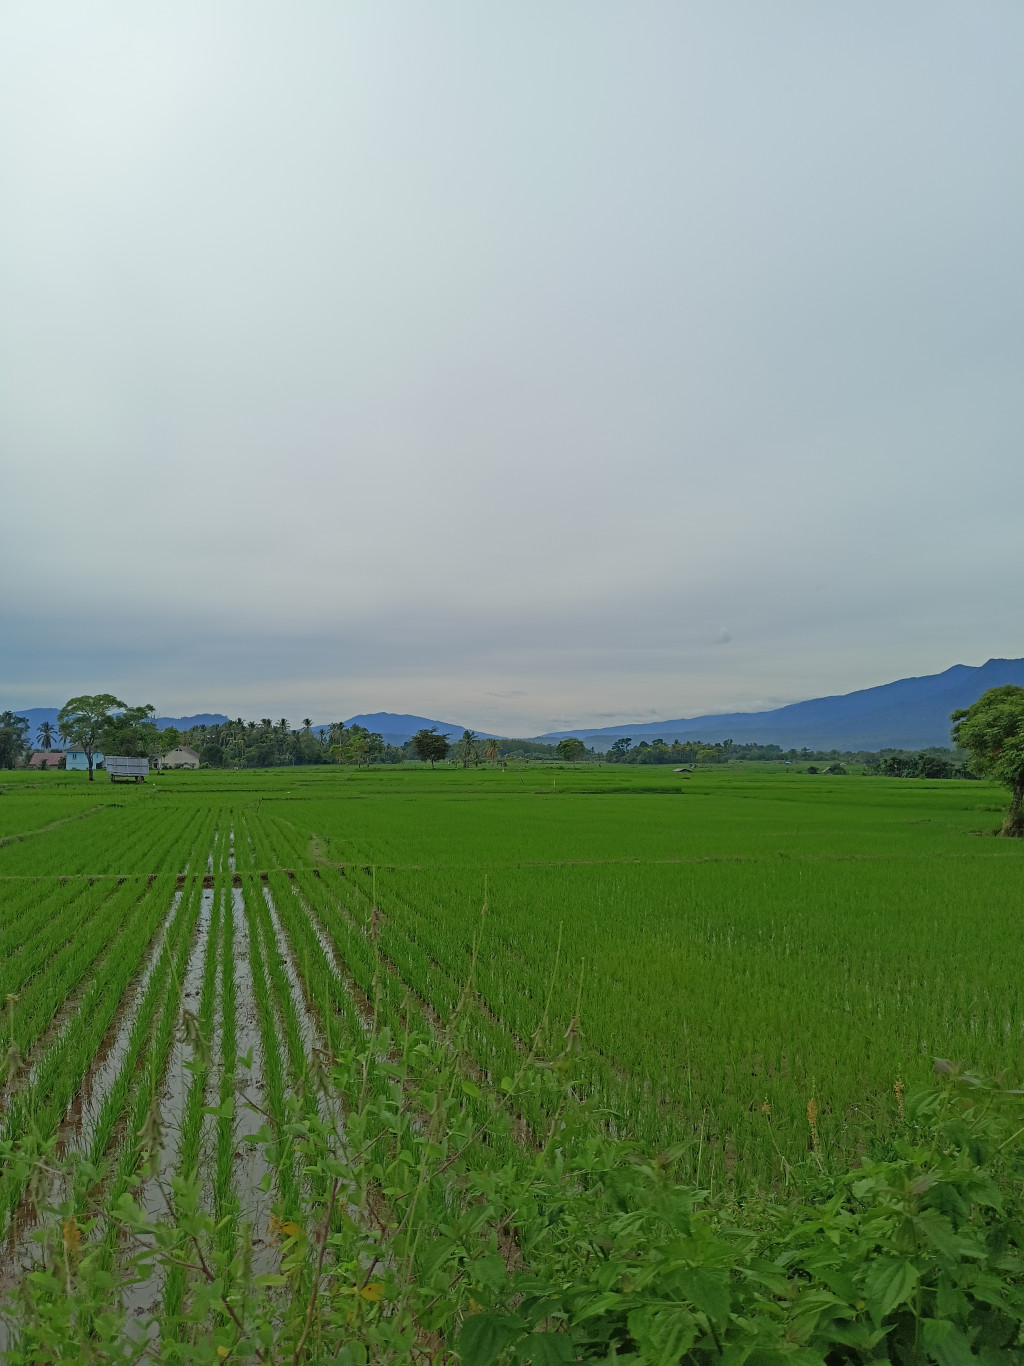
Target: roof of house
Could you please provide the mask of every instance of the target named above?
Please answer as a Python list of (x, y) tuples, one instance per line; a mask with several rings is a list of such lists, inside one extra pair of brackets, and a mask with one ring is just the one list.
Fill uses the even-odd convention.
[(51, 750), (49, 751), (34, 751), (29, 760), (29, 767), (34, 767), (55, 766), (59, 764), (60, 760), (64, 758), (64, 752)]
[(200, 755), (195, 749), (190, 746), (184, 745), (175, 746), (175, 747), (164, 755), (165, 759), (171, 755), (176, 754), (187, 754), (199, 759)]

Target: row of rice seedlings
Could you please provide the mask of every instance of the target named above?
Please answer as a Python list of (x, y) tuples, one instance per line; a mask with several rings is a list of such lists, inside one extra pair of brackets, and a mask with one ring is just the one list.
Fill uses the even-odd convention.
[(246, 813), (244, 820), (248, 845), (250, 849), (253, 867), (259, 869), (268, 870), (279, 865), (277, 857), (270, 845), (267, 836), (267, 818), (261, 814), (261, 803), (257, 807)]
[(97, 805), (92, 794), (56, 789), (44, 794), (23, 789), (8, 789), (7, 795), (15, 799), (3, 803), (0, 812), (0, 843), (33, 835), (46, 831), (52, 825), (83, 817), (95, 810)]
[(277, 908), (268, 885), (262, 887), (262, 899), (257, 902), (257, 913), (263, 935), (265, 958), (270, 978), (275, 990), (286, 1046), (292, 1084), (302, 1089), (305, 1085), (310, 1051), (314, 1045), (313, 1026), (304, 1002), (300, 977), (289, 954), (289, 943), (279, 924)]
[[(559, 968), (559, 954), (548, 960), (545, 978), (514, 945), (497, 943), (489, 922), (476, 967), (479, 990), (466, 1013), (464, 1043), (474, 1060), (491, 1078), (513, 1073), (525, 1048), (538, 1045), (551, 1055), (579, 1047), (579, 1008), (590, 982), (579, 966)], [(473, 926), (463, 895), (450, 901), (460, 911), (446, 916), (443, 904), (436, 900), (436, 879), (430, 873), (389, 878), (382, 874), (375, 879), (377, 889), (388, 887), (387, 914), (380, 916), (381, 944), (418, 991), (435, 1004), (450, 998), (460, 978), (466, 979)], [(614, 1061), (589, 1045), (573, 1064), (578, 1096), (591, 1100), (591, 1110), (603, 1111), (613, 1132), (662, 1148), (681, 1139), (678, 1115), (662, 1117), (647, 1076), (626, 1074)], [(565, 1119), (561, 1107), (552, 1115), (541, 1096), (526, 1096), (521, 1109), (538, 1139)], [(399, 879), (406, 892), (420, 892), (416, 905), (390, 890)], [(348, 880), (369, 894), (368, 879), (350, 868)], [(545, 1039), (537, 1039), (536, 1032), (547, 1015), (550, 1019)], [(650, 1132), (651, 1120), (665, 1125), (657, 1134)]]
[(300, 828), (279, 814), (264, 813), (261, 817), (271, 861), (264, 865), (266, 870), (285, 867), (293, 868), (309, 864), (311, 860), (309, 850), (311, 835), (309, 831)]
[(214, 1208), (220, 1231), (220, 1243), (223, 1254), (230, 1255), (236, 1240), (239, 1203), (233, 1187), (235, 1139), (234, 1101), (237, 1046), (235, 957), (236, 951), (235, 900), (233, 888), (225, 890), (221, 956), (220, 1023), (220, 1061), (219, 1114), (216, 1121), (216, 1144), (214, 1190)]
[[(38, 1146), (49, 1142), (81, 1086), (88, 1069), (103, 1040), (128, 985), (137, 972), (144, 953), (163, 916), (171, 890), (165, 880), (151, 885), (129, 922), (120, 941), (119, 952), (107, 959), (104, 975), (91, 982), (82, 999), (75, 1028), (66, 1031), (40, 1065), (34, 1082), (14, 1095), (3, 1127), (6, 1138), (27, 1138)], [(12, 1215), (21, 1198), (25, 1178), (13, 1169), (0, 1172), (0, 1209), (6, 1217)]]
[(131, 916), (130, 907), (139, 900), (142, 889), (137, 882), (118, 887), (107, 884), (105, 898), (94, 917), (77, 931), (68, 923), (66, 914), (61, 928), (66, 938), (65, 945), (40, 965), (34, 976), (22, 986), (16, 998), (9, 996), (9, 1041), (7, 1063), (12, 1072), (18, 1072), (18, 1061), (29, 1062), (31, 1054), (48, 1046), (59, 1032), (62, 1022), (75, 1015), (79, 996), (88, 980), (103, 975), (106, 955), (116, 950), (123, 930)]
[(251, 832), (244, 812), (234, 811), (235, 842), (234, 846), (235, 866), (237, 872), (252, 871), (257, 867)]
[[(449, 1045), (457, 1050), (463, 1067), (483, 1089), (474, 1104), (481, 1120), (491, 1111), (503, 1080), (515, 1076), (527, 1058), (539, 1048), (555, 1056), (576, 1045), (574, 1028), (542, 1040), (536, 1036), (521, 1040), (488, 1008), (478, 989), (477, 978), (485, 952), (479, 955), (461, 939), (445, 963), (425, 951), (413, 936), (418, 920), (408, 904), (389, 897), (385, 909), (379, 904), (384, 881), (372, 868), (368, 874), (351, 869), (345, 879), (328, 875), (303, 881), (305, 889), (324, 888), (318, 899), (322, 914), (329, 911), (331, 900), (341, 894), (346, 910), (352, 907), (352, 891), (366, 898), (377, 951), (386, 966), (391, 1000), (411, 990), (437, 1018), (429, 1027), (444, 1029)], [(532, 1092), (518, 1096), (514, 1109), (508, 1111), (511, 1128), (493, 1122), (487, 1138), (492, 1147), (491, 1158), (515, 1156), (522, 1141), (532, 1145), (542, 1143), (556, 1122), (561, 1124), (564, 1093), (559, 1093), (554, 1111), (543, 1094)], [(478, 939), (487, 922), (486, 899), (479, 913), (477, 932)], [(551, 987), (540, 984), (549, 1001)]]
[[(589, 908), (562, 903), (560, 919), (541, 918), (545, 940), (543, 954), (527, 932), (511, 941), (490, 922), (478, 968), (479, 985), (488, 1015), (501, 1023), (497, 1030), (486, 1021), (475, 1030), (503, 1067), (510, 1065), (515, 1039), (529, 1038), (540, 1025), (548, 1001), (553, 1025), (546, 1047), (557, 1049), (557, 1037), (563, 1027), (571, 1034), (577, 1031), (580, 1006), (593, 1008), (593, 973), (581, 971), (580, 921)], [(639, 1141), (645, 1147), (664, 1148), (689, 1138), (695, 1152), (722, 1165), (730, 1151), (735, 1161), (735, 1143), (725, 1122), (727, 1106), (717, 1105), (719, 1124), (711, 1132), (698, 1109), (694, 1123), (682, 1118), (683, 1097), (676, 1091), (667, 1106), (658, 1099), (669, 1087), (655, 1085), (649, 1070), (624, 1068), (615, 1057), (589, 1043), (574, 1065), (581, 1095), (586, 1095), (615, 1134)], [(389, 897), (389, 921), (429, 947), (430, 956), (449, 973), (464, 972), (473, 913), (461, 879), (455, 883), (447, 870), (429, 871), (380, 881), (398, 881), (408, 896), (416, 895), (415, 906), (401, 897)], [(779, 1169), (770, 1133), (768, 1150), (755, 1163), (757, 1170)], [(507, 873), (494, 875), (500, 900)], [(559, 956), (571, 960), (560, 973), (555, 969)], [(646, 1001), (644, 986), (638, 983), (637, 1000)]]
[(276, 1141), (266, 1152), (275, 1174), (282, 1222), (302, 1216), (301, 1190), (296, 1171), (296, 1157), (292, 1141), (286, 1134), (288, 1118), (286, 1074), (281, 1047), (281, 1036), (264, 946), (263, 926), (257, 908), (262, 902), (261, 892), (256, 891), (244, 900), (252, 981), (260, 1035), (263, 1070), (264, 1103)]
[(172, 863), (172, 871), (178, 867), (179, 859), (171, 857), (173, 851), (189, 846), (192, 840), (191, 829), (195, 814), (187, 808), (168, 810), (154, 798), (153, 805), (148, 809), (137, 806), (116, 814), (122, 819), (118, 822), (117, 843), (110, 851), (107, 862), (110, 871), (125, 874), (162, 870), (165, 863)]
[[(518, 1130), (520, 1090), (532, 1068), (528, 1056), (519, 1056), (509, 1074), (489, 1085), (465, 1060), (461, 1030), (463, 1013), (470, 1009), (471, 981), (465, 984), (445, 1027), (430, 1016), (378, 949), (379, 916), (364, 934), (347, 916), (333, 916), (334, 925), (344, 924), (348, 948), (357, 946), (367, 977), (374, 957), (378, 966), (370, 985), (378, 1031), (393, 1044), (388, 1055), (364, 1061), (362, 1095), (350, 1097), (344, 1120), (350, 1148), (359, 1153), (361, 1176), (352, 1197), (377, 1229), (378, 1259), (396, 1267), (400, 1281), (435, 1263), (434, 1234), (464, 1217), (466, 1173), (522, 1160), (529, 1165), (534, 1156), (513, 1130), (513, 1118)], [(304, 941), (303, 964), (311, 994), (322, 1010), (333, 1005), (350, 1018), (351, 1002), (331, 957), (345, 963), (320, 912), (333, 901), (320, 876), (297, 877), (289, 897), (287, 879), (270, 874), (270, 885), (277, 895), (283, 920), (289, 906), (288, 931)], [(409, 1095), (440, 1086), (435, 1109), (409, 1108)], [(350, 1220), (344, 1233), (331, 1240), (339, 1260), (352, 1255), (348, 1246), (356, 1231)], [(371, 1193), (378, 1184), (392, 1196)], [(362, 1103), (370, 1095), (377, 1104)]]
[(22, 881), (0, 881), (0, 904), (4, 922), (0, 930), (0, 962), (6, 962), (10, 955), (20, 951), (39, 928), (51, 924), (56, 915), (77, 914), (71, 910), (75, 902), (87, 892), (88, 884), (78, 880), (67, 882), (62, 879), (47, 878)]
[[(411, 1079), (418, 1069), (436, 1081), (436, 1059), (423, 1057), (408, 1046), (413, 1035), (398, 1033), (392, 1052), (362, 1059), (359, 1092), (341, 1097), (344, 1117), (335, 1117), (335, 1124), (355, 1161), (356, 1189), (346, 1190), (347, 1211), (339, 1201), (332, 1210), (330, 1247), (333, 1262), (366, 1265), (394, 1258), (393, 1234), (401, 1229), (407, 1245), (412, 1246), (423, 1226), (433, 1229), (444, 1216), (445, 1198), (431, 1199), (416, 1187), (416, 1170), (424, 1155), (412, 1138), (430, 1124), (430, 1116), (410, 1108), (400, 1080), (406, 1068)], [(366, 1037), (353, 998), (319, 936), (308, 908), (284, 874), (270, 873), (269, 882), (281, 922), (295, 946), (301, 966), (304, 987), (329, 1040), (328, 1051), (334, 1056), (362, 1046)], [(384, 1171), (401, 1172), (412, 1184), (407, 1194), (417, 1196), (414, 1208), (391, 1209), (382, 1191)], [(381, 1010), (375, 1020), (385, 1046), (391, 1036)], [(313, 1203), (323, 1206), (326, 1190), (311, 1191)], [(368, 1245), (367, 1238), (370, 1229), (376, 1230)]]
[[(208, 1102), (208, 1090), (213, 1059), (213, 1034), (222, 905), (224, 900), (223, 887), (214, 893), (204, 953), (202, 983), (197, 1013), (184, 1012), (185, 1041), (191, 1047), (191, 1059), (185, 1065), (192, 1074), (179, 1123), (178, 1150), (178, 1173), (185, 1181), (192, 1182), (198, 1178), (204, 1125), (204, 1108)], [(187, 1282), (187, 1272), (183, 1266), (175, 1265), (169, 1270), (164, 1288), (163, 1303), (165, 1314), (173, 1319), (181, 1313)]]
[(0, 992), (6, 998), (21, 991), (25, 984), (38, 974), (62, 950), (66, 952), (71, 938), (89, 934), (93, 923), (104, 903), (115, 891), (115, 885), (108, 881), (99, 881), (90, 888), (74, 903), (74, 910), (50, 907), (46, 918), (37, 921), (34, 931), (28, 929), (27, 936), (0, 967)]
[[(1012, 1000), (987, 968), (985, 999), (979, 1002), (972, 974), (963, 980), (964, 953), (952, 953), (960, 916), (936, 921), (912, 958), (916, 971), (898, 974), (890, 915), (872, 920), (863, 904), (833, 911), (840, 874), (812, 866), (799, 871), (728, 867), (618, 874), (612, 887), (588, 874), (521, 873), (504, 901), (506, 943), (482, 959), (481, 980), (496, 1011), (513, 1026), (531, 1025), (538, 1011), (537, 969), (552, 954), (552, 915), (544, 913), (558, 896), (565, 915), (568, 954), (586, 954), (596, 964), (585, 980), (584, 1017), (592, 1038), (586, 1056), (591, 1093), (614, 1116), (617, 1130), (652, 1148), (688, 1141), (706, 1168), (770, 1181), (780, 1172), (779, 1148), (793, 1161), (811, 1142), (825, 1160), (833, 1152), (838, 1160), (886, 1133), (896, 1113), (892, 1087), (916, 1042), (899, 1047), (906, 1020), (916, 1018), (919, 1037), (974, 1031), (973, 1058), (986, 1030), (1007, 1060), (1005, 1022), (1013, 1018)], [(418, 883), (420, 915), (409, 926), (436, 946), (454, 938), (456, 960), (469, 932), (465, 896), (451, 896), (447, 922), (428, 892), (446, 881), (442, 876), (409, 875), (405, 883)], [(891, 900), (893, 870), (857, 869), (860, 884), (884, 877)], [(642, 953), (625, 943), (616, 926), (626, 921)], [(811, 1134), (806, 1115), (811, 1098), (817, 1109), (816, 1136)], [(600, 904), (611, 892), (618, 903), (612, 919)], [(1005, 1005), (1002, 1017), (991, 1008), (997, 989)], [(782, 915), (770, 908), (789, 892)], [(706, 898), (693, 894), (694, 883), (706, 889)]]
[(289, 895), (297, 887), (279, 874), (271, 874), (269, 879), (272, 893), (276, 892), (281, 915), (301, 961), (308, 994), (316, 1006), (329, 1053), (335, 1056), (344, 1047), (352, 1046), (361, 1037), (362, 1023), (353, 994), (330, 959), (309, 914), (296, 914), (294, 906), (290, 905)]
[(144, 1059), (158, 1012), (173, 984), (176, 968), (180, 976), (183, 955), (187, 953), (199, 911), (199, 886), (195, 881), (189, 889), (175, 894), (172, 918), (128, 1028), (123, 1050), (116, 1050), (112, 1060), (117, 1066), (108, 1087), (102, 1087), (102, 1096), (92, 1124), (82, 1135), (78, 1147), (84, 1158), (83, 1180), (79, 1183), (76, 1212), (81, 1215), (91, 1190), (103, 1181), (102, 1165), (118, 1127), (124, 1125), (137, 1085), (143, 1081), (140, 1065)]
[[(285, 926), (294, 926), (296, 906), (286, 892), (276, 901), (269, 883), (264, 881), (256, 906), (266, 965), (285, 1039), (294, 1098), (290, 1132), (278, 1132), (282, 1171), (287, 1169), (303, 1145), (288, 1135), (300, 1133), (295, 1121), (316, 1125), (327, 1113), (338, 1123), (329, 1091), (325, 1088), (324, 1053), (330, 1055), (338, 1032), (331, 1024), (324, 994), (314, 992), (312, 981), (326, 970), (322, 953), (317, 958)], [(328, 1201), (329, 1180), (310, 1169), (303, 1181), (301, 1174), (295, 1176), (289, 1200), (282, 1182), (282, 1203), (277, 1226), (291, 1237), (306, 1224), (307, 1208), (322, 1208)], [(288, 1289), (294, 1305), (300, 1305), (310, 1289), (311, 1266), (293, 1260)], [(334, 1205), (331, 1223), (333, 1236), (339, 1237), (346, 1220), (340, 1202)]]
[(18, 873), (103, 876), (125, 876), (156, 871), (151, 855), (153, 848), (186, 848), (191, 837), (186, 833), (193, 813), (187, 808), (169, 809), (158, 803), (159, 797), (139, 799), (128, 805), (111, 803), (93, 817), (0, 849), (0, 874), (10, 876)]
[[(433, 1005), (431, 989), (440, 975), (435, 968), (420, 992), (379, 947), (384, 923), (380, 915), (368, 933), (355, 928), (334, 897), (344, 880), (311, 875), (298, 879), (297, 892), (308, 913), (296, 924), (306, 923), (306, 934), (311, 933), (310, 916), (317, 927), (312, 939), (325, 957), (320, 935), (325, 936), (352, 972), (366, 984), (366, 994), (371, 997), (378, 1027), (388, 1029), (397, 1040), (428, 1035), (442, 1050), (447, 1063), (462, 1080), (459, 1104), (466, 1125), (480, 1132), (480, 1142), (468, 1146), (463, 1161), (470, 1167), (515, 1161), (534, 1145), (552, 1122), (552, 1114), (542, 1098), (532, 1093), (509, 1096), (520, 1089), (511, 1082), (521, 1071), (530, 1051), (510, 1052), (508, 1068), (496, 1069), (492, 1050), (474, 1048), (480, 1029), (480, 1014), (474, 1003), (472, 966), (443, 1016)], [(422, 1055), (411, 1053), (410, 1074), (425, 1079), (421, 1071)], [(478, 1054), (485, 1053), (491, 1069), (479, 1066)], [(329, 978), (325, 988), (336, 996), (338, 987)], [(500, 1036), (500, 1025), (495, 1022), (488, 1026)]]
[[(165, 1117), (161, 1111), (160, 1098), (176, 1032), (181, 1021), (182, 1001), (195, 946), (197, 924), (208, 905), (208, 894), (203, 892), (198, 901), (190, 896), (181, 932), (176, 944), (167, 986), (148, 1045), (141, 1053), (141, 1074), (131, 1096), (121, 1134), (121, 1144), (106, 1188), (103, 1210), (112, 1211), (125, 1193), (138, 1186), (138, 1175), (144, 1164), (148, 1166), (152, 1177), (159, 1179), (161, 1151), (166, 1139)], [(118, 1225), (109, 1217), (102, 1234), (102, 1253), (108, 1265), (112, 1263), (118, 1249)], [(139, 1191), (140, 1201), (145, 1205), (145, 1191)]]
[(146, 848), (138, 863), (147, 865), (147, 871), (181, 871), (191, 851), (202, 839), (203, 812), (186, 810), (181, 814), (186, 818), (176, 823), (165, 816), (159, 828), (162, 838), (153, 840)]

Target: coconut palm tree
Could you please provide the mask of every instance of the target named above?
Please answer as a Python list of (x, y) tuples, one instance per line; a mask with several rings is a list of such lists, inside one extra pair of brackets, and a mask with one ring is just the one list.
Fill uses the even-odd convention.
[(50, 751), (52, 747), (54, 737), (56, 732), (53, 724), (48, 721), (43, 721), (40, 725), (38, 731), (38, 742), (41, 749), (45, 751)]
[(311, 728), (312, 724), (312, 718), (307, 718), (303, 719), (302, 725), (304, 730), (308, 732)]
[(468, 768), (470, 764), (476, 762), (476, 743), (478, 738), (475, 732), (470, 729), (465, 729), (459, 743), (463, 767)]

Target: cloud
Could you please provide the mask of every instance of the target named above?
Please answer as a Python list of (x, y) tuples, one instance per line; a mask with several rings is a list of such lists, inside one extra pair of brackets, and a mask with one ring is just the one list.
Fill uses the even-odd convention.
[(170, 7), (58, 0), (0, 12), (0, 43), (20, 56), (0, 87), (0, 170), (3, 180), (0, 436), (7, 516), (0, 546), (0, 707), (58, 703), (87, 687), (154, 702), (160, 711), (344, 715), (381, 709), (450, 716), (496, 732), (745, 708), (753, 699), (828, 694), (1020, 650), (1019, 509), (1024, 502), (1019, 369), (1024, 181), (1005, 172), (1018, 158), (1024, 8), (981, 5), (861, 9), (814, 6), (610, 4), (421, 7), (220, 1)]

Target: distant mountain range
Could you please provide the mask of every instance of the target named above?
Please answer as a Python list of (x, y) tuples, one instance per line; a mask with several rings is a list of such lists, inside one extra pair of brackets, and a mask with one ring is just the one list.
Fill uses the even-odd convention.
[[(421, 729), (432, 727), (452, 740), (459, 740), (466, 726), (417, 716), (382, 712), (352, 716), (344, 723), (348, 726), (360, 724), (370, 731), (380, 733), (386, 742), (398, 746), (402, 745)], [(222, 724), (228, 722), (230, 718), (223, 714), (201, 713), (193, 716), (176, 718), (158, 717), (155, 724), (162, 730), (172, 727), (185, 731), (193, 726)], [(36, 708), (19, 709), (14, 712), (30, 721), (30, 734), (34, 743), (40, 725), (44, 720), (56, 725), (59, 708)], [(490, 738), (491, 732), (475, 732), (482, 738)], [(327, 729), (327, 723), (322, 723), (312, 728), (318, 730)]]
[(606, 750), (618, 737), (627, 736), (636, 742), (645, 739), (721, 741), (730, 738), (738, 742), (780, 745), (783, 749), (798, 748), (851, 750), (893, 748), (915, 749), (950, 745), (950, 712), (968, 706), (989, 688), (1009, 684), (1024, 686), (1024, 659), (991, 659), (981, 666), (956, 665), (939, 674), (905, 679), (848, 694), (803, 701), (766, 712), (711, 715), (656, 722), (554, 732), (539, 738), (552, 742), (570, 735), (579, 737), (598, 750)]
[[(418, 716), (381, 712), (381, 713), (355, 715), (345, 722), (346, 727), (357, 723), (372, 732), (379, 733), (387, 743), (398, 746), (402, 745), (421, 729), (435, 728), (439, 734), (445, 735), (451, 740), (459, 740), (467, 726)], [(475, 731), (480, 738), (491, 738), (491, 732)]]
[[(180, 730), (185, 730), (200, 724), (212, 725), (226, 722), (230, 719), (225, 715), (204, 713), (188, 717), (171, 718), (165, 717), (157, 718), (156, 725), (161, 730), (174, 727)], [(15, 714), (30, 720), (30, 736), (34, 742), (40, 724), (47, 720), (56, 727), (59, 708), (28, 708), (15, 710)]]
[[(680, 740), (734, 741), (798, 748), (852, 750), (894, 748), (914, 749), (950, 745), (950, 713), (975, 701), (986, 689), (1006, 684), (1024, 685), (1024, 659), (991, 659), (981, 666), (956, 665), (939, 674), (904, 679), (848, 694), (808, 700), (765, 712), (708, 715), (655, 722), (557, 731), (535, 738), (551, 744), (571, 735), (582, 739), (599, 751), (607, 750), (617, 738)], [(389, 744), (402, 745), (421, 729), (432, 727), (452, 740), (458, 740), (466, 726), (415, 715), (382, 712), (352, 716), (344, 724), (358, 724), (382, 735)], [(223, 714), (204, 713), (188, 717), (156, 719), (161, 730), (171, 726), (184, 730), (199, 724), (214, 725), (230, 720)], [(15, 713), (29, 719), (33, 741), (43, 720), (56, 724), (57, 708), (28, 708)], [(493, 732), (477, 731), (480, 738), (490, 738)]]

